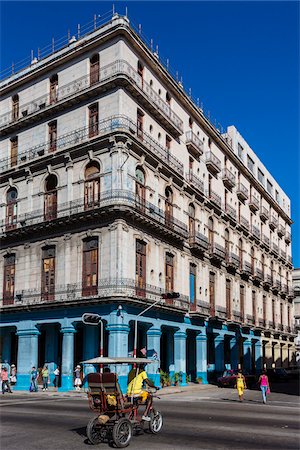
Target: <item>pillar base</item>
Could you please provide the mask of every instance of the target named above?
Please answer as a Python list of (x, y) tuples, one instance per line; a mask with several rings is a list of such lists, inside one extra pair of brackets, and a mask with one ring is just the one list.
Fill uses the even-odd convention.
[(201, 376), (202, 380), (202, 384), (208, 384), (207, 376), (207, 372), (205, 371), (203, 372), (197, 372), (197, 378), (200, 378)]
[(74, 390), (74, 377), (72, 376), (62, 375), (61, 378), (61, 386), (58, 390), (61, 392), (70, 391), (70, 390)]
[(22, 374), (18, 373), (17, 376), (17, 382), (12, 388), (13, 391), (29, 391), (30, 385), (31, 383), (29, 374)]

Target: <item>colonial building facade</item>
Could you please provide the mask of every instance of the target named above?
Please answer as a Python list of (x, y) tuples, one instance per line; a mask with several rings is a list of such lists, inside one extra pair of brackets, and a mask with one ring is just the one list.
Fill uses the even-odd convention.
[[(18, 389), (27, 388), (30, 368), (48, 363), (51, 371), (61, 365), (62, 390), (72, 389), (74, 365), (85, 359), (98, 355), (100, 346), (108, 356), (125, 356), (134, 351), (134, 328), (137, 320), (137, 349), (145, 348), (158, 359), (148, 370), (153, 377), (159, 368), (171, 374), (181, 372), (183, 385), (187, 376), (207, 382), (207, 377), (240, 364), (248, 371), (260, 371), (263, 365), (288, 365), (293, 353), (292, 317), (293, 313), (290, 201), (233, 125), (225, 134), (216, 129), (185, 93), (180, 83), (176, 82), (130, 26), (129, 20), (116, 14), (109, 22), (80, 39), (71, 39), (69, 45), (41, 60), (33, 60), (31, 65), (1, 82), (0, 150), (1, 154), (1, 248), (0, 261), (2, 361), (18, 364)], [(101, 343), (98, 328), (82, 324), (81, 317), (84, 312), (95, 312), (101, 315), (104, 327), (104, 337)], [(120, 373), (121, 384), (126, 385), (125, 373)]]

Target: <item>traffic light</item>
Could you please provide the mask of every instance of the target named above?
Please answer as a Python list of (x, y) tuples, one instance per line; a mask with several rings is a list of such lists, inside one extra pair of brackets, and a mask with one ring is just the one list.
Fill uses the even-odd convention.
[(99, 324), (101, 320), (101, 316), (95, 313), (84, 313), (82, 316), (82, 322), (89, 325), (99, 325)]
[(171, 299), (178, 298), (180, 297), (180, 293), (176, 292), (167, 292), (169, 293), (162, 294), (162, 298), (165, 299)]

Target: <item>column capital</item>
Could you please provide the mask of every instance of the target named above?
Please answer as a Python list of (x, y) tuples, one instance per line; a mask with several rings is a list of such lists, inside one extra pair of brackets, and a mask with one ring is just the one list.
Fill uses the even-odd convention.
[(74, 326), (70, 325), (68, 326), (62, 326), (60, 330), (61, 333), (66, 334), (75, 334), (77, 331)]
[(184, 331), (179, 330), (175, 332), (174, 335), (174, 339), (179, 340), (185, 340), (187, 336), (187, 333)]
[(223, 334), (221, 335), (217, 335), (214, 339), (215, 342), (224, 342), (224, 336)]
[(160, 337), (162, 334), (162, 332), (160, 328), (159, 328), (152, 327), (148, 329), (146, 334), (148, 335), (146, 336)]
[(129, 325), (127, 324), (111, 324), (106, 327), (107, 331), (109, 331), (110, 335), (112, 333), (129, 333), (130, 329)]
[(207, 335), (203, 333), (200, 333), (196, 335), (196, 341), (207, 341)]
[(17, 336), (38, 336), (40, 335), (40, 331), (39, 330), (35, 328), (36, 329), (25, 329), (17, 330), (16, 333)]

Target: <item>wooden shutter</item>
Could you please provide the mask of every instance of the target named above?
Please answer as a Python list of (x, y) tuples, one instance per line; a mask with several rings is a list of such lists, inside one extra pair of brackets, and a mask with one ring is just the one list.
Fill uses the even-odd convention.
[(165, 269), (166, 285), (165, 287), (167, 292), (173, 292), (174, 288), (174, 278), (173, 255), (167, 254), (166, 255), (166, 264)]
[(83, 242), (83, 290), (82, 292), (83, 296), (91, 296), (97, 294), (98, 280), (98, 238), (94, 238)]
[(99, 54), (95, 55), (90, 59), (90, 85), (96, 84), (99, 80)]
[(15, 255), (9, 255), (11, 256), (6, 256), (4, 259), (4, 269), (3, 292), (3, 304), (5, 305), (9, 305), (14, 303), (15, 278)]
[(11, 139), (11, 167), (13, 167), (17, 165), (18, 159), (18, 137), (14, 137), (16, 138)]
[(244, 289), (245, 289), (243, 285), (241, 285), (240, 288), (240, 312), (242, 323), (244, 320), (244, 306), (245, 300), (244, 302), (245, 298)]
[(194, 264), (190, 264), (190, 272), (189, 276), (190, 288), (190, 309), (191, 311), (195, 311), (196, 309), (196, 267)]
[(138, 296), (146, 297), (146, 294), (146, 245), (144, 242), (137, 240), (136, 243), (136, 292)]
[(55, 291), (55, 247), (48, 248), (44, 249), (43, 248), (42, 271), (42, 296), (43, 300), (50, 301), (54, 301)]
[(139, 110), (137, 110), (137, 134), (138, 136), (142, 141), (143, 137), (143, 113)]
[(212, 272), (210, 272), (209, 275), (209, 291), (210, 309), (210, 314), (211, 316), (215, 316), (215, 274)]
[(48, 127), (49, 135), (49, 152), (53, 152), (56, 150), (57, 146), (57, 121), (52, 121), (54, 122), (49, 123)]
[(232, 315), (231, 308), (231, 281), (227, 279), (226, 280), (226, 305), (227, 319), (231, 320), (231, 313)]
[(53, 104), (57, 102), (58, 96), (58, 77), (57, 75), (53, 75), (50, 80), (50, 104)]
[(18, 95), (15, 95), (12, 99), (12, 121), (17, 121), (19, 118), (19, 99)]
[(94, 104), (89, 107), (89, 137), (91, 138), (98, 135), (98, 119), (99, 121), (98, 114), (98, 104)]
[(57, 216), (57, 192), (56, 190), (52, 192), (50, 192), (45, 194), (44, 199), (44, 219), (47, 220), (52, 220), (56, 218)]

